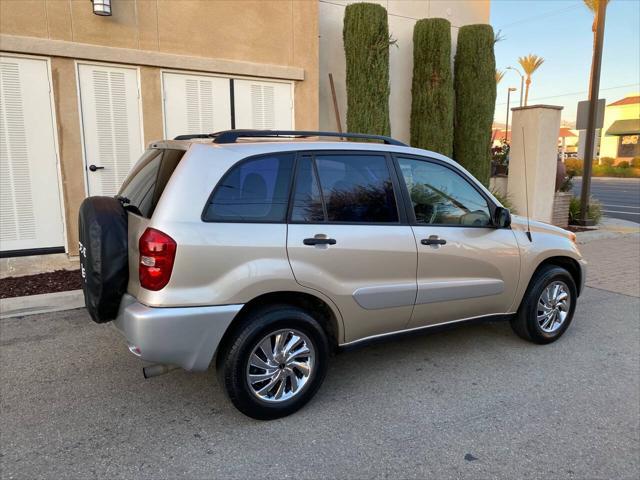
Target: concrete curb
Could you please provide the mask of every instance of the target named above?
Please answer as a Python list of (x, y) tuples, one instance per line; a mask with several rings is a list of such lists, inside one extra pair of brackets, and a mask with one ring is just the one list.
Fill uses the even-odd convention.
[(640, 235), (640, 224), (624, 220), (604, 217), (599, 225), (597, 230), (576, 233), (578, 244), (584, 244), (592, 241), (599, 240), (617, 238), (626, 235)]
[(82, 289), (62, 292), (52, 293), (10, 298), (0, 300), (0, 319), (31, 315), (36, 314), (53, 312), (81, 308), (85, 306), (83, 293)]

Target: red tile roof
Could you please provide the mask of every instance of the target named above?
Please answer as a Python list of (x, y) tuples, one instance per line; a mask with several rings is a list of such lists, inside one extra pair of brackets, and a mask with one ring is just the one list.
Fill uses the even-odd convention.
[(573, 137), (578, 136), (569, 128), (565, 127), (561, 127), (560, 129), (559, 136), (560, 138), (565, 137)]
[(607, 106), (615, 106), (628, 105), (633, 104), (640, 103), (640, 96), (629, 96), (622, 99), (612, 103)]

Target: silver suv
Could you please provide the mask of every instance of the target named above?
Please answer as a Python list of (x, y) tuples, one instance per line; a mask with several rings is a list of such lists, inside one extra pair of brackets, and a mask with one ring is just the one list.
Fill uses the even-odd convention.
[(506, 318), (520, 337), (541, 344), (556, 341), (569, 327), (585, 278), (585, 266), (572, 233), (553, 226), (514, 216), (481, 184), (457, 163), (439, 154), (406, 146), (391, 138), (344, 134), (350, 142), (310, 141), (308, 137), (338, 136), (321, 132), (233, 131), (153, 143), (133, 168), (116, 198), (90, 197), (80, 209), (81, 256), (87, 308), (96, 322), (111, 321), (126, 336), (131, 353), (153, 364), (144, 368), (146, 378), (180, 367), (190, 371), (206, 371), (213, 362), (232, 403), (245, 414), (262, 420), (291, 414), (311, 399), (323, 381), (331, 352), (382, 337), (478, 319)]

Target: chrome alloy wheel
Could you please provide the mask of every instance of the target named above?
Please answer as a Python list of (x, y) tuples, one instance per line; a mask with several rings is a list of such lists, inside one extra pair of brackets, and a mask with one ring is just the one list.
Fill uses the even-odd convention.
[(567, 285), (561, 281), (554, 281), (547, 286), (543, 291), (538, 301), (537, 308), (537, 320), (540, 327), (545, 333), (552, 333), (559, 329), (564, 323), (569, 313), (571, 302), (570, 291)]
[(270, 333), (257, 343), (252, 352), (247, 365), (246, 374), (247, 382), (253, 394), (263, 401), (270, 402), (280, 402), (288, 400), (301, 392), (308, 381), (314, 369), (315, 353), (313, 345), (307, 336), (297, 330), (285, 329)]

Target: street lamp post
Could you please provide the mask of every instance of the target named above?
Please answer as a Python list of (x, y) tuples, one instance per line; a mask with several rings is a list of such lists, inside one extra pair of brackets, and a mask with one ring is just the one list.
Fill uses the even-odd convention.
[(508, 69), (515, 71), (521, 78), (520, 99), (519, 106), (522, 107), (523, 105), (523, 99), (524, 83), (525, 77), (517, 68), (509, 66), (505, 68)]
[(509, 120), (510, 104), (510, 94), (512, 91), (516, 91), (517, 89), (513, 87), (509, 87), (508, 89), (507, 104), (506, 119), (505, 130), (505, 134), (504, 138), (505, 142), (508, 142)]

